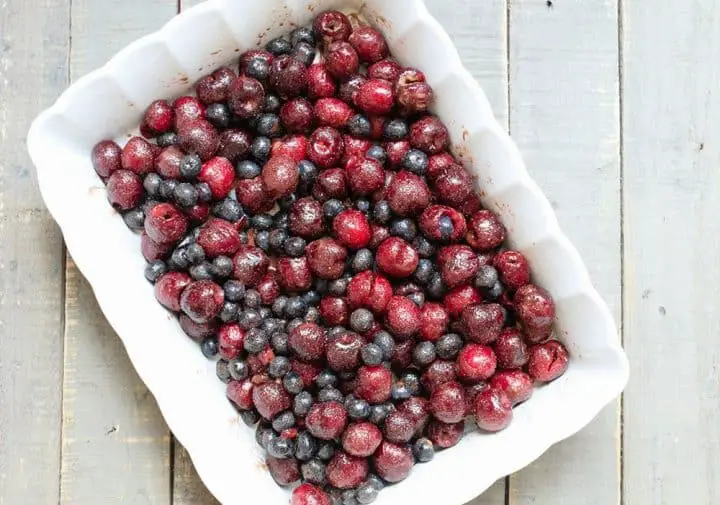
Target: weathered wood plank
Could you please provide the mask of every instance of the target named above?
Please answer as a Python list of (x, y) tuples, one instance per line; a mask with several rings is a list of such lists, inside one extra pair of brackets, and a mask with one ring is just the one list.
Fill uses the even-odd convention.
[[(617, 2), (612, 0), (590, 0), (582, 2), (548, 2), (533, 0), (516, 0), (509, 3), (510, 131), (526, 159), (530, 172), (544, 190), (555, 208), (562, 227), (579, 249), (601, 294), (609, 303), (618, 320), (620, 312), (621, 282), (618, 45)], [(620, 482), (618, 403), (606, 409), (591, 425), (576, 436), (554, 447), (534, 464), (510, 478), (510, 501), (513, 505), (532, 504), (612, 505), (619, 502)]]
[[(66, 269), (66, 345), (63, 413), (64, 417), (61, 498), (63, 504), (119, 503), (164, 505), (170, 503), (170, 442), (169, 433), (153, 398), (137, 376), (130, 363), (120, 340), (109, 326), (99, 309), (89, 286), (69, 260)], [(176, 12), (175, 0), (103, 0), (74, 0), (72, 7), (72, 32), (71, 75), (74, 80), (101, 65), (116, 51), (134, 39), (159, 27)]]
[(716, 237), (720, 232), (720, 183), (718, 168), (720, 160), (720, 101), (717, 93), (720, 80), (720, 1), (673, 2), (666, 0), (658, 2), (625, 2), (623, 31), (624, 219), (625, 254), (624, 319), (626, 346), (634, 372), (625, 395), (624, 434), (624, 493), (626, 504), (720, 503), (720, 352), (717, 341), (720, 324), (720, 268), (717, 260), (720, 250)]
[(69, 47), (69, 0), (38, 0), (33, 3), (0, 1), (0, 504), (31, 503), (56, 503), (59, 495), (59, 484), (62, 352), (62, 313), (64, 252), (60, 232), (42, 203), (37, 187), (35, 173), (25, 148), (25, 138), (30, 121), (42, 108), (47, 107), (67, 83), (68, 74), (67, 63)]

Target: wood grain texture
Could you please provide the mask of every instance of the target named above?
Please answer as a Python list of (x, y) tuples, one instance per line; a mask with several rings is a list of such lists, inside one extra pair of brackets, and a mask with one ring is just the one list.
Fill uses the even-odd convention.
[[(505, 0), (487, 0), (480, 2), (469, 0), (425, 0), (428, 10), (437, 18), (452, 39), (466, 68), (478, 81), (487, 95), (495, 115), (502, 124), (508, 125), (508, 78), (507, 55), (507, 8)], [(467, 505), (501, 505), (505, 503), (507, 479), (500, 479), (484, 493)]]
[[(620, 212), (618, 25), (616, 0), (588, 0), (581, 2), (514, 0), (509, 3), (510, 132), (523, 154), (530, 172), (553, 204), (562, 227), (580, 251), (596, 286), (618, 320), (621, 306), (621, 271)], [(577, 435), (557, 445), (532, 465), (510, 477), (510, 502), (514, 505), (536, 504), (613, 505), (620, 500), (619, 412), (617, 403), (605, 409), (595, 421)]]
[[(61, 493), (61, 503), (71, 505), (102, 504), (170, 505), (170, 443), (169, 432), (152, 397), (135, 373), (120, 340), (105, 320), (88, 285), (70, 260), (66, 268), (66, 313), (63, 447)], [(72, 6), (72, 35), (71, 74), (73, 81), (107, 61), (115, 52), (131, 41), (158, 28), (176, 12), (175, 0), (74, 0)]]
[(720, 202), (720, 94), (720, 1), (674, 2), (666, 0), (657, 2), (624, 2), (623, 51), (624, 196), (625, 278), (624, 291), (625, 341), (633, 372), (625, 395), (624, 432), (624, 492), (627, 505), (648, 503), (666, 505), (683, 503), (720, 504), (720, 349), (717, 338), (720, 327), (720, 268), (719, 264)]
[(12, 505), (22, 503), (57, 503), (59, 492), (60, 431), (62, 352), (63, 247), (59, 230), (42, 204), (37, 187), (35, 172), (26, 151), (25, 138), (30, 121), (44, 107), (48, 106), (67, 83), (69, 40), (69, 0), (37, 0), (33, 2), (15, 2), (4, 0), (0, 2), (0, 505)]

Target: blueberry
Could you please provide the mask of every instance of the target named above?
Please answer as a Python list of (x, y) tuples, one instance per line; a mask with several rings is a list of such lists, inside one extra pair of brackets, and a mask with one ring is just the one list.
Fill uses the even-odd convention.
[(394, 410), (394, 406), (389, 403), (373, 405), (370, 410), (369, 421), (375, 424), (382, 424), (389, 413)]
[(369, 474), (367, 478), (365, 482), (365, 483), (369, 484), (373, 487), (379, 491), (380, 491), (385, 488), (385, 483), (380, 478), (373, 474)]
[(234, 359), (229, 361), (228, 366), (230, 375), (232, 379), (237, 380), (243, 380), (248, 377), (249, 373), (249, 368), (246, 362), (239, 359)]
[(242, 300), (245, 294), (245, 286), (240, 282), (236, 280), (228, 280), (223, 284), (224, 295), (226, 300), (234, 302), (238, 302)]
[(317, 455), (321, 460), (330, 460), (333, 456), (335, 452), (335, 444), (330, 441), (323, 441), (319, 443)]
[(158, 136), (156, 140), (158, 146), (164, 148), (172, 146), (177, 144), (179, 140), (178, 134), (174, 132), (167, 132)]
[(267, 333), (258, 328), (252, 328), (245, 334), (244, 345), (244, 349), (248, 352), (254, 354), (262, 352), (269, 343), (269, 339)]
[(271, 113), (262, 113), (257, 120), (256, 129), (259, 134), (271, 138), (275, 138), (281, 135), (282, 131), (278, 115)]
[(299, 318), (304, 316), (308, 308), (306, 304), (300, 296), (294, 296), (289, 299), (287, 304), (285, 308), (285, 313), (289, 316), (295, 318)]
[(295, 417), (292, 412), (286, 411), (279, 414), (273, 419), (272, 424), (273, 429), (277, 432), (281, 432), (287, 429), (292, 428), (295, 424)]
[(272, 312), (269, 307), (264, 307), (264, 306), (257, 309), (260, 319), (261, 323), (264, 319), (269, 318), (272, 314)]
[(357, 251), (352, 261), (352, 267), (354, 272), (360, 272), (371, 269), (373, 266), (374, 259), (373, 254), (369, 249), (365, 248)]
[(407, 170), (418, 175), (423, 175), (426, 173), (428, 165), (428, 157), (424, 152), (417, 149), (410, 149), (403, 157), (402, 162), (402, 166)]
[(374, 207), (372, 216), (375, 221), (381, 224), (387, 223), (390, 220), (392, 212), (388, 201), (383, 200), (376, 203)]
[(425, 296), (423, 292), (421, 291), (416, 291), (405, 296), (409, 299), (419, 307), (423, 307), (425, 300)]
[(318, 322), (320, 318), (320, 313), (318, 308), (316, 307), (308, 307), (308, 309), (304, 317), (303, 316), (304, 321), (309, 322)]
[(433, 459), (434, 455), (434, 446), (432, 441), (427, 438), (419, 438), (414, 442), (412, 450), (416, 460), (421, 463), (429, 462)]
[(236, 303), (228, 301), (225, 301), (221, 310), (218, 316), (223, 322), (228, 322), (236, 320), (238, 312), (238, 307)]
[(212, 271), (215, 276), (222, 278), (229, 277), (233, 270), (233, 264), (232, 259), (226, 256), (218, 256), (213, 259), (212, 266)]
[(346, 409), (350, 417), (354, 419), (364, 419), (368, 417), (370, 413), (370, 406), (368, 402), (364, 400), (360, 399), (353, 399), (346, 404)]
[(365, 138), (370, 137), (372, 130), (372, 126), (370, 120), (365, 116), (360, 114), (356, 114), (350, 118), (346, 124), (346, 128), (350, 134), (355, 137)]
[(275, 318), (268, 317), (263, 319), (260, 327), (267, 333), (272, 336), (275, 334), (283, 331), (286, 323), (282, 320)]
[(254, 410), (249, 410), (240, 412), (240, 417), (247, 426), (251, 427), (258, 423), (260, 419), (260, 415)]
[(371, 146), (366, 153), (367, 157), (375, 159), (384, 165), (387, 161), (387, 154), (383, 147), (379, 145), (375, 144), (376, 145)]
[(273, 223), (273, 216), (266, 214), (255, 214), (250, 220), (250, 227), (260, 230), (268, 230), (272, 227)]
[(197, 281), (202, 280), (211, 280), (213, 277), (213, 268), (211, 263), (207, 261), (202, 261), (199, 263), (191, 266), (188, 271), (190, 275), (193, 279)]
[(337, 339), (344, 335), (346, 332), (347, 334), (347, 329), (342, 326), (334, 326), (327, 331), (327, 339), (328, 341), (332, 341)]
[(173, 192), (173, 198), (179, 207), (191, 207), (197, 204), (198, 196), (197, 190), (192, 184), (185, 182), (176, 185)]
[(217, 361), (216, 366), (216, 375), (218, 379), (225, 383), (229, 382), (231, 377), (227, 360), (222, 359)]
[(158, 196), (159, 192), (159, 187), (162, 182), (162, 178), (158, 174), (154, 172), (149, 172), (145, 177), (143, 181), (143, 186), (149, 197), (154, 197)]
[(385, 123), (383, 130), (383, 134), (386, 139), (392, 141), (396, 141), (404, 139), (408, 134), (408, 126), (405, 120), (396, 118), (389, 121)]
[(429, 283), (433, 276), (434, 272), (433, 261), (424, 258), (419, 260), (415, 272), (413, 273), (413, 277), (415, 281), (422, 285)]
[(284, 315), (286, 306), (288, 301), (288, 297), (284, 295), (279, 295), (273, 302), (271, 307), (272, 311), (275, 315), (279, 317)]
[(312, 27), (299, 27), (290, 32), (290, 40), (293, 47), (299, 43), (304, 42), (311, 45), (315, 45), (316, 41), (314, 32)]
[(287, 255), (293, 257), (300, 257), (304, 255), (306, 246), (306, 241), (301, 237), (290, 237), (285, 241), (284, 245), (284, 249)]
[(303, 294), (302, 297), (303, 301), (308, 305), (312, 307), (318, 306), (321, 300), (321, 296), (318, 292), (314, 290), (310, 290)]
[(332, 372), (328, 370), (323, 370), (318, 374), (314, 380), (316, 384), (320, 389), (328, 387), (333, 387), (337, 385), (338, 381), (337, 376)]
[(346, 277), (342, 277), (340, 278), (329, 281), (328, 286), (328, 291), (331, 295), (340, 297), (345, 295), (350, 278)]
[(191, 265), (187, 257), (185, 248), (176, 248), (171, 254), (171, 256), (168, 262), (168, 267), (172, 270), (185, 270)]
[(384, 330), (381, 330), (376, 333), (374, 337), (374, 343), (382, 350), (384, 358), (388, 361), (391, 357), (394, 349), (394, 340), (390, 334), (390, 333)]
[(278, 205), (283, 212), (280, 212), (275, 215), (275, 222), (274, 226), (277, 228), (287, 229), (289, 222), (289, 217), (287, 213), (292, 205), (297, 199), (296, 193), (291, 193), (291, 194), (281, 198), (278, 201)]
[(317, 443), (314, 437), (308, 431), (304, 431), (299, 433), (296, 439), (295, 457), (301, 461), (307, 461), (314, 457), (317, 452)]
[(316, 55), (316, 50), (314, 46), (308, 43), (304, 42), (299, 42), (295, 47), (293, 54), (293, 58), (301, 62), (306, 66), (312, 65)]
[(367, 483), (362, 483), (358, 488), (356, 492), (356, 498), (358, 503), (362, 505), (370, 504), (375, 501), (378, 495), (379, 491), (372, 486), (371, 484)]
[(397, 236), (409, 242), (413, 240), (417, 234), (417, 225), (412, 219), (404, 218), (393, 221), (390, 226), (389, 231), (391, 235)]
[(148, 213), (152, 208), (160, 203), (157, 199), (148, 199), (142, 204), (142, 208), (143, 212)]
[(261, 321), (261, 315), (257, 310), (253, 309), (247, 309), (238, 313), (238, 321), (241, 327), (245, 329), (256, 328), (260, 325)]
[[(263, 109), (264, 112), (277, 112), (280, 110), (282, 103), (280, 99), (277, 95), (271, 94), (267, 94), (265, 98)], [(263, 79), (266, 77), (269, 70), (269, 65), (265, 67), (267, 68), (265, 75), (266, 76), (261, 78)], [(259, 77), (254, 77), (257, 79)]]
[(235, 199), (228, 197), (214, 204), (212, 208), (212, 213), (216, 216), (231, 222), (235, 222), (242, 218), (244, 214), (242, 207)]
[(303, 381), (299, 374), (291, 371), (283, 376), (283, 386), (288, 393), (297, 395), (297, 394), (301, 393), (304, 387)]
[(283, 37), (278, 37), (271, 40), (266, 44), (265, 49), (271, 53), (276, 56), (289, 53), (292, 49), (290, 41)]
[(257, 427), (255, 434), (255, 440), (263, 449), (267, 449), (268, 446), (271, 440), (272, 440), (278, 437), (275, 435), (270, 427), (261, 423)]
[(430, 258), (436, 253), (436, 248), (434, 244), (425, 237), (419, 234), (413, 241), (413, 246), (416, 250), (418, 254), (421, 258)]
[(353, 490), (344, 490), (341, 495), (342, 505), (358, 505), (358, 502), (356, 498), (356, 492)]
[(190, 243), (185, 249), (185, 255), (188, 261), (192, 264), (198, 264), (205, 260), (205, 253), (203, 247), (196, 243)]
[(298, 416), (305, 416), (310, 410), (313, 404), (313, 399), (311, 394), (307, 391), (303, 391), (296, 395), (293, 401), (293, 412)]
[(434, 272), (431, 277), (427, 284), (426, 292), (431, 298), (438, 299), (442, 298), (446, 292), (446, 288), (442, 280), (441, 276), (439, 272)]
[(378, 345), (374, 343), (369, 343), (364, 346), (361, 350), (361, 357), (364, 363), (373, 366), (378, 365), (383, 362), (384, 354), (382, 348)]
[(301, 465), (301, 472), (303, 480), (312, 484), (323, 486), (326, 482), (326, 465), (319, 459), (312, 459)]
[(318, 394), (318, 401), (323, 403), (333, 401), (342, 403), (344, 399), (343, 394), (337, 389), (333, 387), (329, 386), (320, 390)]
[(171, 179), (166, 179), (168, 180), (163, 180), (160, 184), (158, 189), (158, 193), (160, 197), (166, 200), (172, 200), (174, 196), (174, 192), (175, 188), (178, 184), (178, 181)]
[(314, 182), (316, 177), (317, 177), (318, 171), (317, 167), (311, 162), (307, 160), (303, 160), (298, 163), (299, 177), (301, 182), (307, 186), (309, 186)]
[(499, 280), (499, 276), (496, 268), (490, 265), (483, 265), (479, 267), (478, 272), (475, 279), (475, 286), (479, 289), (489, 289), (493, 287)]
[(438, 221), (438, 230), (440, 234), (442, 240), (449, 240), (452, 236), (454, 230), (454, 226), (452, 220), (449, 216), (442, 216)]
[(407, 384), (403, 381), (398, 381), (392, 384), (391, 391), (391, 395), (392, 399), (398, 401), (407, 399), (411, 397), (412, 393), (410, 389)]
[(421, 391), (421, 384), (419, 376), (411, 372), (407, 372), (402, 375), (401, 381), (405, 383), (410, 390), (413, 395), (418, 395)]
[(498, 298), (503, 293), (504, 289), (502, 284), (498, 280), (491, 288), (486, 291), (486, 294), (489, 299), (494, 300)]
[(218, 352), (218, 343), (216, 338), (209, 338), (204, 340), (201, 344), (201, 348), (202, 352), (205, 357), (210, 359), (216, 356)]
[(225, 129), (230, 125), (231, 117), (230, 111), (227, 105), (223, 103), (214, 103), (206, 107), (205, 119), (218, 129)]
[(200, 174), (202, 167), (202, 161), (200, 157), (196, 154), (189, 154), (184, 156), (180, 163), (179, 167), (179, 171), (182, 177), (188, 180), (191, 180), (195, 178)]
[(336, 217), (344, 208), (343, 204), (340, 200), (334, 199), (328, 199), (323, 205), (323, 213), (326, 219), (332, 219)]
[(267, 160), (270, 154), (271, 148), (271, 141), (268, 137), (261, 136), (256, 137), (251, 145), (250, 151), (252, 155), (255, 159), (263, 161)]
[(257, 163), (251, 160), (241, 160), (236, 164), (235, 171), (237, 176), (242, 179), (251, 179), (259, 176), (262, 170), (261, 166)]
[(143, 230), (144, 226), (145, 214), (141, 207), (140, 208), (132, 209), (123, 215), (123, 219), (126, 225), (130, 230), (135, 231), (139, 231)]
[(261, 297), (258, 291), (253, 289), (246, 290), (244, 302), (246, 308), (250, 308), (255, 309), (259, 308), (261, 304)]
[(265, 252), (269, 252), (270, 248), (269, 239), (269, 231), (265, 230), (260, 230), (255, 235), (255, 245), (260, 248)]
[(212, 199), (212, 192), (210, 186), (206, 183), (202, 182), (195, 185), (198, 195), (198, 202), (203, 203), (209, 203)]
[(315, 280), (315, 290), (322, 295), (323, 294), (327, 293), (328, 289), (328, 280), (319, 278)]
[(273, 229), (269, 235), (269, 244), (272, 250), (276, 251), (280, 251), (284, 249), (284, 244), (288, 237), (288, 233), (283, 230), (279, 229)]
[(457, 334), (451, 332), (440, 337), (435, 344), (438, 357), (445, 360), (454, 360), (460, 350), (463, 346), (463, 339)]
[(413, 361), (417, 366), (422, 367), (430, 365), (436, 358), (435, 346), (432, 342), (424, 341), (419, 343), (414, 347), (412, 355)]
[(291, 365), (290, 361), (287, 357), (281, 356), (275, 356), (270, 363), (268, 367), (268, 373), (271, 377), (276, 378), (281, 378), (291, 371)]
[(350, 316), (350, 328), (359, 333), (363, 333), (371, 329), (374, 321), (374, 317), (372, 312), (367, 309), (360, 308), (353, 311)]
[(245, 69), (245, 74), (248, 76), (261, 81), (265, 80), (268, 77), (270, 69), (270, 65), (265, 58), (257, 57), (252, 57), (248, 62)]
[(267, 450), (269, 455), (275, 458), (282, 459), (287, 459), (291, 457), (294, 451), (294, 444), (292, 440), (280, 437), (271, 439), (267, 446)]

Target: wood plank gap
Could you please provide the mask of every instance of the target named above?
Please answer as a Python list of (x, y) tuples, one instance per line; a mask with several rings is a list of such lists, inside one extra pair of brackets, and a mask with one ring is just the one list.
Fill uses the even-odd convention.
[[(624, 172), (625, 167), (624, 158), (624, 103), (623, 99), (624, 83), (624, 51), (623, 0), (617, 0), (618, 50), (618, 102), (619, 106), (618, 117), (619, 139), (619, 151), (618, 155), (619, 165), (619, 181), (620, 243), (620, 269), (621, 285), (619, 310), (620, 314), (618, 325), (620, 332), (621, 346), (625, 343), (624, 329), (625, 313), (625, 241), (624, 222), (625, 217)], [(618, 404), (619, 411), (618, 422), (619, 439), (618, 444), (619, 476), (618, 480), (619, 488), (619, 505), (625, 505), (624, 481), (625, 471), (624, 449), (625, 431), (624, 421), (625, 403), (624, 391), (620, 396)]]

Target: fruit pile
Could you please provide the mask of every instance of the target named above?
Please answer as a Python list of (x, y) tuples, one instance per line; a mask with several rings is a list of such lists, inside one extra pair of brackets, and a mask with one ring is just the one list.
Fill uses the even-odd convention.
[(209, 359), (217, 359), (217, 377), (227, 384), (227, 395), (246, 424), (256, 427), (257, 442), (266, 450), (269, 471), (280, 486), (303, 482), (293, 493), (293, 505), (372, 503), (381, 487), (406, 479), (414, 464), (432, 460), (434, 451), (458, 444), (468, 415), (484, 432), (500, 431), (511, 422), (513, 406), (530, 398), (535, 383), (550, 382), (567, 370), (568, 352), (552, 336), (555, 306), (548, 292), (532, 283), (527, 260), (521, 253), (504, 247), (506, 230), (494, 212), (482, 208), (471, 176), (449, 151), (448, 129), (429, 109), (434, 95), (421, 70), (404, 67), (391, 58), (381, 33), (333, 10), (320, 14), (313, 23), (241, 55), (239, 65), (220, 68), (196, 82), (195, 95), (153, 102), (145, 112), (139, 132), (122, 148), (109, 139), (97, 143), (92, 154), (93, 165), (107, 187), (108, 198), (132, 230), (140, 232), (147, 279), (153, 283), (158, 302), (178, 316), (180, 326)]

